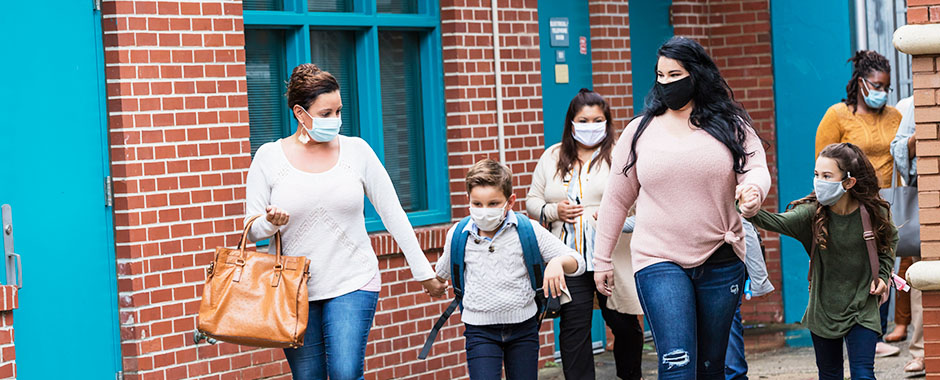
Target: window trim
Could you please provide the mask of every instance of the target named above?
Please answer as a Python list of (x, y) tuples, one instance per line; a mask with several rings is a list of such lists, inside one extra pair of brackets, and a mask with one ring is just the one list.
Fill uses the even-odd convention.
[[(284, 11), (243, 11), (245, 29), (280, 29), (285, 31), (285, 74), (297, 65), (311, 60), (310, 43), (310, 31), (320, 29), (336, 29), (356, 32), (356, 65), (358, 102), (357, 106), (360, 137), (368, 142), (384, 166), (385, 158), (383, 133), (380, 65), (378, 40), (379, 29), (422, 32), (419, 37), (421, 73), (422, 113), (424, 124), (424, 139), (427, 209), (408, 213), (409, 220), (414, 227), (445, 223), (451, 221), (451, 214), (446, 145), (446, 121), (444, 93), (444, 82), (439, 0), (418, 0), (418, 12), (413, 14), (378, 13), (376, 0), (353, 0), (353, 13), (307, 11), (307, 0), (284, 0)], [(365, 208), (366, 228), (369, 232), (383, 231), (386, 227), (368, 201)], [(285, 127), (289, 135), (296, 131), (297, 123), (286, 109), (289, 126)]]

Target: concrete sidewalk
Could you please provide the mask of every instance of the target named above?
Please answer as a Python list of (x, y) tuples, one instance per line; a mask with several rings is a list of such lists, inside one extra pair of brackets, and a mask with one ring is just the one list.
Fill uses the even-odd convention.
[[(817, 378), (814, 353), (807, 330), (801, 329), (796, 325), (779, 325), (745, 330), (745, 340), (747, 349), (749, 369), (748, 377), (752, 379), (781, 380), (808, 380)], [(908, 341), (894, 344), (902, 349), (900, 354), (893, 357), (875, 358), (875, 374), (878, 380), (890, 380), (914, 378), (924, 378), (924, 373), (909, 375), (902, 370), (911, 358), (907, 349)], [(612, 353), (608, 351), (595, 357), (596, 379), (615, 379), (615, 365)], [(648, 343), (644, 350), (643, 363), (644, 380), (657, 379), (657, 358), (653, 347)], [(560, 366), (541, 370), (539, 376), (539, 380), (564, 380)], [(847, 360), (845, 366), (845, 378), (850, 378)]]

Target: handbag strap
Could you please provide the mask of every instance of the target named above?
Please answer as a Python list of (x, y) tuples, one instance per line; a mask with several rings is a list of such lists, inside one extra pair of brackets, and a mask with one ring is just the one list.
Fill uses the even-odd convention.
[[(238, 254), (243, 260), (245, 257), (244, 252), (247, 245), (248, 235), (250, 229), (254, 222), (266, 214), (259, 214), (251, 217), (247, 220), (240, 240), (237, 249)], [(276, 257), (276, 262), (280, 263), (282, 254), (281, 233), (279, 228), (274, 235), (274, 245)]]
[[(864, 205), (860, 203), (859, 205), (863, 228), (863, 240), (865, 238), (866, 248), (868, 255), (873, 282), (877, 281), (880, 265), (878, 261), (876, 244), (875, 239), (875, 235), (872, 228), (870, 215)], [(817, 250), (816, 238), (817, 230), (814, 222), (813, 227), (812, 246), (810, 254), (810, 263), (807, 280), (811, 281), (813, 266), (815, 259), (815, 254)]]

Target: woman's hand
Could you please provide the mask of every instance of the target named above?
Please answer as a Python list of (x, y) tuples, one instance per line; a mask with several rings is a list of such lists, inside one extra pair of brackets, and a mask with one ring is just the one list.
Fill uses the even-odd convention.
[(753, 217), (759, 211), (761, 203), (759, 189), (754, 185), (750, 184), (745, 186), (738, 186), (736, 189), (736, 198), (738, 201), (738, 205), (742, 215), (746, 218)]
[(287, 224), (289, 220), (289, 213), (286, 211), (275, 206), (267, 206), (266, 211), (267, 211), (266, 218), (267, 221), (276, 226), (282, 226)]
[(442, 297), (445, 293), (447, 288), (446, 280), (437, 277), (422, 281), (421, 283), (425, 290), (431, 297), (438, 298)]
[(614, 280), (613, 271), (595, 272), (594, 277), (595, 284), (598, 291), (606, 296), (610, 297), (614, 288)]
[(870, 286), (870, 295), (876, 295), (880, 296), (880, 304), (885, 303), (888, 299), (889, 294), (887, 285), (880, 277), (877, 282), (873, 281)]
[(560, 220), (566, 223), (574, 223), (576, 222), (575, 218), (582, 215), (584, 211), (584, 207), (581, 205), (573, 204), (568, 200), (564, 200), (564, 201), (557, 203), (557, 210), (558, 216)]
[(562, 289), (568, 290), (565, 281), (565, 272), (560, 258), (556, 258), (551, 260), (546, 267), (544, 275), (543, 286), (544, 295), (546, 298), (550, 297), (559, 297), (562, 293)]

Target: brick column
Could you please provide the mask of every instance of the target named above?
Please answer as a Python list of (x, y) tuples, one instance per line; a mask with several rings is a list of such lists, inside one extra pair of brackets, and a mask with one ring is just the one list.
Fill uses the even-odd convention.
[(919, 196), (921, 233), (921, 254), (924, 262), (917, 264), (922, 268), (934, 268), (924, 272), (933, 280), (920, 285), (929, 285), (923, 288), (925, 359), (928, 380), (940, 380), (940, 289), (940, 275), (936, 274), (937, 265), (940, 261), (940, 140), (938, 136), (940, 124), (940, 0), (908, 0), (907, 24), (894, 33), (894, 43), (898, 50), (912, 55), (914, 115), (916, 126), (915, 138), (917, 147)]
[(0, 378), (17, 378), (13, 319), (14, 317), (14, 310), (18, 308), (18, 290), (16, 286), (8, 285), (0, 286)]
[(206, 269), (216, 246), (235, 246), (244, 216), (245, 179), (251, 158), (250, 154), (242, 6), (240, 1), (204, 0), (198, 2), (118, 0), (105, 0), (102, 7), (110, 142), (115, 199), (114, 219), (124, 379), (169, 379), (215, 376), (239, 378), (287, 377), (288, 369), (281, 350), (258, 349), (224, 343), (195, 345), (192, 340)]

